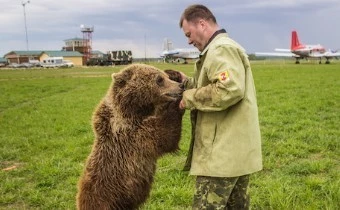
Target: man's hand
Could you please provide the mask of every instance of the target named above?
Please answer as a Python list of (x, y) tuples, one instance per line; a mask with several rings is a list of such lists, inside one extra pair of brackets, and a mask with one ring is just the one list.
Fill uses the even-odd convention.
[(181, 109), (185, 109), (185, 103), (182, 99), (179, 104), (179, 108)]

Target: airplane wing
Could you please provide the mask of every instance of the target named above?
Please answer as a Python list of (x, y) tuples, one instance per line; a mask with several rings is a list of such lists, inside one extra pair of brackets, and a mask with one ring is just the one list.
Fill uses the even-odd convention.
[(172, 55), (179, 54), (179, 51), (175, 50), (173, 50), (169, 51), (163, 52), (163, 55)]
[(281, 57), (300, 57), (295, 54), (288, 52), (284, 53), (284, 52), (281, 53), (277, 52), (279, 53), (272, 52), (274, 53), (266, 52), (255, 52), (255, 55), (258, 56), (266, 56)]
[(325, 55), (325, 57), (340, 57), (340, 52), (336, 52), (328, 51), (324, 53)]
[(280, 52), (291, 52), (291, 50), (289, 49), (275, 48), (275, 51)]
[(160, 55), (160, 57), (164, 57), (173, 56), (179, 54), (179, 51), (173, 50), (169, 51), (163, 51)]
[(327, 51), (323, 53), (317, 53), (311, 54), (308, 56), (312, 57), (321, 58), (323, 57), (328, 58), (340, 57), (340, 52)]

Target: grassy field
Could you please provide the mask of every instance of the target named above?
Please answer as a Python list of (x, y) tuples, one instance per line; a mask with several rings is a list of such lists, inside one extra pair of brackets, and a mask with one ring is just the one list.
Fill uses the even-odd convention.
[[(93, 138), (91, 123), (92, 112), (106, 92), (111, 80), (110, 73), (118, 71), (121, 67), (97, 67), (50, 70), (0, 70), (0, 209), (75, 209), (76, 184), (83, 169), (85, 160), (91, 149)], [(340, 209), (340, 166), (339, 162), (340, 126), (340, 63), (333, 63), (329, 65), (310, 63), (297, 65), (281, 62), (259, 62), (252, 65), (257, 92), (263, 149), (264, 170), (252, 176), (250, 188), (252, 209), (305, 209), (309, 210), (320, 209)], [(194, 188), (195, 179), (182, 170), (186, 157), (190, 136), (190, 124), (187, 111), (184, 120), (180, 152), (165, 156), (158, 161), (158, 168), (150, 197), (142, 209), (148, 210), (155, 209), (190, 209)], [(152, 64), (162, 69), (173, 68), (192, 75), (193, 65)]]

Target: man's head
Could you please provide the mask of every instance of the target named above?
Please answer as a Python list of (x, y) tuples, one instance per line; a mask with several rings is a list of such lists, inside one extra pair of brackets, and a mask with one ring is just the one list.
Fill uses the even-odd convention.
[(210, 38), (218, 28), (217, 22), (215, 17), (209, 9), (203, 5), (191, 5), (185, 9), (180, 19), (180, 23), (179, 24), (188, 40), (188, 43), (194, 45), (198, 50), (202, 51), (208, 42)]

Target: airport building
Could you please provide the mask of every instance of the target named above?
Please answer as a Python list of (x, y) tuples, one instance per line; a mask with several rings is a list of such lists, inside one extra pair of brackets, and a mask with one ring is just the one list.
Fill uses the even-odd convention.
[(78, 37), (64, 40), (65, 44), (65, 46), (61, 49), (64, 51), (77, 51), (81, 53), (85, 52), (84, 51), (84, 40), (81, 38), (76, 38)]
[(80, 52), (76, 51), (38, 51), (34, 50), (36, 51), (12, 51), (4, 55), (4, 57), (8, 62), (9, 63), (18, 63), (16, 64), (28, 63), (30, 59), (31, 60), (37, 60), (41, 62), (42, 61), (46, 58), (51, 57), (62, 57), (66, 60), (70, 60), (75, 66), (81, 66), (83, 63), (83, 56)]
[[(73, 38), (64, 40), (66, 46), (63, 46), (61, 51), (53, 50), (54, 51), (48, 50), (44, 50), (46, 51), (41, 50), (19, 51), (12, 51), (4, 55), (3, 59), (9, 63), (16, 63), (18, 64), (27, 63), (31, 60), (37, 60), (41, 62), (48, 57), (63, 57), (64, 60), (69, 60), (76, 66), (80, 66), (84, 64), (84, 53), (88, 47), (88, 43), (84, 43), (84, 39), (80, 38)], [(104, 54), (99, 51), (91, 51), (91, 58), (102, 58)]]
[(33, 60), (42, 62), (45, 59), (49, 57), (62, 57), (62, 59), (71, 61), (75, 66), (80, 66), (86, 64), (89, 59), (94, 58), (102, 58), (104, 54), (99, 51), (92, 51), (92, 34), (94, 30), (94, 27), (87, 27), (81, 24), (81, 31), (83, 34), (83, 38), (79, 38), (77, 37), (69, 39), (64, 40), (66, 46), (63, 46), (61, 51), (39, 50), (16, 51), (12, 51), (4, 55), (5, 62), (10, 63), (17, 64), (28, 63)]

